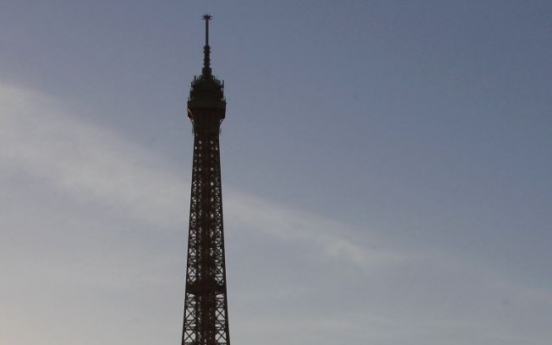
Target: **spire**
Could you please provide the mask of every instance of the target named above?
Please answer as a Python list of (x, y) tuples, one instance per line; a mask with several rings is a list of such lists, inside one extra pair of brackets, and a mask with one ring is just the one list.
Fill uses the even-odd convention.
[[(188, 108), (193, 110), (198, 108), (207, 107), (225, 109), (226, 104), (224, 98), (224, 83), (220, 80), (213, 76), (210, 64), (209, 28), (209, 22), (212, 18), (208, 13), (202, 17), (205, 21), (205, 35), (204, 58), (204, 62), (201, 75), (195, 77), (191, 84), (190, 96), (189, 97)], [(224, 114), (223, 112), (222, 118), (224, 118)]]
[(202, 17), (205, 21), (205, 36), (204, 57), (204, 65), (202, 71), (202, 75), (205, 77), (209, 77), (212, 75), (212, 71), (210, 65), (210, 56), (209, 35), (209, 21), (211, 20), (212, 16), (208, 14), (206, 14)]

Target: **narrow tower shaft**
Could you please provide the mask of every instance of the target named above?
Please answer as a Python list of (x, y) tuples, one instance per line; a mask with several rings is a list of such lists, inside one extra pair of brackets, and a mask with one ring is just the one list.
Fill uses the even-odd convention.
[(190, 209), (186, 286), (182, 345), (230, 345), (229, 335), (226, 280), (221, 179), (219, 139), (220, 126), (225, 116), (226, 104), (223, 91), (223, 83), (212, 75), (210, 64), (209, 25), (210, 16), (205, 14), (206, 30), (206, 43), (204, 49), (204, 64), (201, 75), (193, 78), (188, 105), (188, 116), (194, 127), (194, 146)]

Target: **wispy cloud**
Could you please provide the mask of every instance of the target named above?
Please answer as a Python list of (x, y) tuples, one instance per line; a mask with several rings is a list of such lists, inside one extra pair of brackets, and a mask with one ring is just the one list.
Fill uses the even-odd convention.
[(172, 228), (184, 221), (182, 207), (186, 199), (184, 191), (188, 189), (186, 182), (174, 174), (155, 168), (155, 158), (145, 150), (134, 144), (124, 140), (116, 133), (108, 129), (91, 124), (71, 115), (59, 104), (39, 93), (1, 85), (0, 90), (0, 108), (2, 112), (0, 119), (0, 156), (3, 166), (10, 169), (22, 171), (30, 175), (45, 180), (68, 193), (77, 200), (92, 201), (108, 205), (120, 207), (127, 216), (149, 222), (159, 227)]
[[(3, 114), (0, 120), (0, 157), (2, 165), (14, 171), (18, 170), (47, 181), (76, 199), (115, 207), (126, 216), (142, 221), (161, 229), (182, 229), (187, 222), (186, 210), (189, 191), (189, 185), (181, 172), (163, 170), (156, 167), (156, 157), (146, 149), (123, 138), (112, 130), (85, 121), (79, 117), (70, 115), (60, 104), (34, 91), (0, 85), (0, 108)], [(237, 229), (254, 229), (265, 235), (284, 241), (300, 242), (306, 246), (316, 246), (326, 259), (349, 261), (353, 264), (364, 267), (400, 261), (405, 258), (397, 253), (367, 247), (355, 242), (351, 236), (356, 232), (346, 224), (298, 210), (293, 210), (258, 197), (241, 193), (231, 187), (225, 188), (225, 214), (228, 222), (238, 224)]]
[(347, 261), (362, 268), (367, 268), (387, 264), (404, 262), (408, 258), (403, 254), (381, 247), (381, 243), (372, 228), (361, 231), (361, 241), (358, 235), (359, 230), (347, 224), (318, 215), (282, 207), (273, 203), (268, 200), (231, 190), (226, 206), (226, 214), (229, 221), (245, 225), (245, 229), (250, 229), (286, 242), (300, 242), (304, 247), (313, 246), (327, 259)]
[[(108, 128), (95, 124), (41, 93), (0, 83), (0, 184), (27, 194), (15, 203), (3, 199), (2, 225), (11, 238), (1, 244), (3, 260), (10, 263), (2, 268), (2, 275), (10, 277), (10, 282), (1, 286), (2, 293), (16, 300), (3, 299), (4, 312), (21, 310), (20, 322), (10, 321), (11, 329), (6, 331), (0, 340), (24, 339), (25, 328), (36, 319), (31, 315), (48, 315), (53, 304), (58, 303), (57, 314), (48, 325), (50, 343), (58, 343), (61, 339), (79, 336), (63, 329), (79, 326), (72, 321), (73, 305), (81, 305), (78, 295), (88, 294), (90, 317), (96, 317), (82, 332), (89, 332), (110, 322), (121, 323), (111, 317), (100, 317), (101, 311), (94, 305), (107, 303), (124, 291), (134, 291), (131, 296), (158, 288), (173, 297), (166, 305), (178, 305), (182, 291), (173, 289), (175, 285), (182, 287), (183, 267), (175, 267), (176, 263), (183, 265), (183, 250), (175, 254), (175, 248), (153, 248), (150, 242), (156, 235), (132, 240), (135, 236), (118, 239), (117, 233), (126, 228), (155, 229), (172, 233), (186, 230), (189, 188), (188, 173), (158, 168), (159, 157)], [(352, 236), (354, 232), (348, 225), (320, 216), (282, 206), (260, 197), (245, 194), (230, 186), (225, 186), (225, 219), (229, 230), (271, 238), (275, 246), (284, 248), (294, 243), (308, 249), (317, 259), (336, 261), (356, 267), (364, 268), (396, 261), (401, 256), (380, 250), (374, 250), (355, 242)], [(63, 196), (59, 205), (41, 204), (41, 194), (55, 191)], [(13, 176), (24, 175), (38, 187), (12, 186)], [(116, 209), (117, 217), (96, 211), (99, 209)], [(156, 305), (152, 300), (142, 300), (142, 304)], [(172, 317), (177, 321), (182, 310), (176, 308), (178, 314)], [(124, 306), (133, 311), (132, 303)], [(16, 302), (25, 296), (25, 302)], [(46, 301), (37, 306), (36, 301)]]

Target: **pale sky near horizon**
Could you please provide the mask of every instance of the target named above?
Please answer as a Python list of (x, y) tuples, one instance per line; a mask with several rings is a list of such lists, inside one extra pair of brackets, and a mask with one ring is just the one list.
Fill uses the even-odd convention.
[(544, 345), (552, 342), (552, 160), (552, 3), (548, 1), (404, 0), (289, 1), (79, 0), (3, 0), (0, 11), (0, 345), (113, 345), (180, 344), (182, 322), (193, 134), (185, 113), (190, 80), (201, 72), (204, 25), (200, 16), (211, 13), (212, 71), (225, 82), (228, 107), (221, 135), (223, 187), (231, 342), (236, 345), (330, 345), (350, 343), (380, 345)]

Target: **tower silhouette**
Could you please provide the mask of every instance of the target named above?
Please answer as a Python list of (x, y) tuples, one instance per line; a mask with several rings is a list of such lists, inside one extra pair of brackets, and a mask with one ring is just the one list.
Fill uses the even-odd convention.
[(221, 178), (219, 141), (220, 125), (225, 117), (226, 105), (223, 82), (214, 77), (210, 65), (209, 27), (210, 15), (205, 15), (205, 33), (204, 60), (202, 74), (193, 78), (188, 104), (188, 116), (193, 125), (194, 137), (193, 165), (191, 191), (185, 299), (182, 345), (230, 345), (229, 334), (223, 222)]

